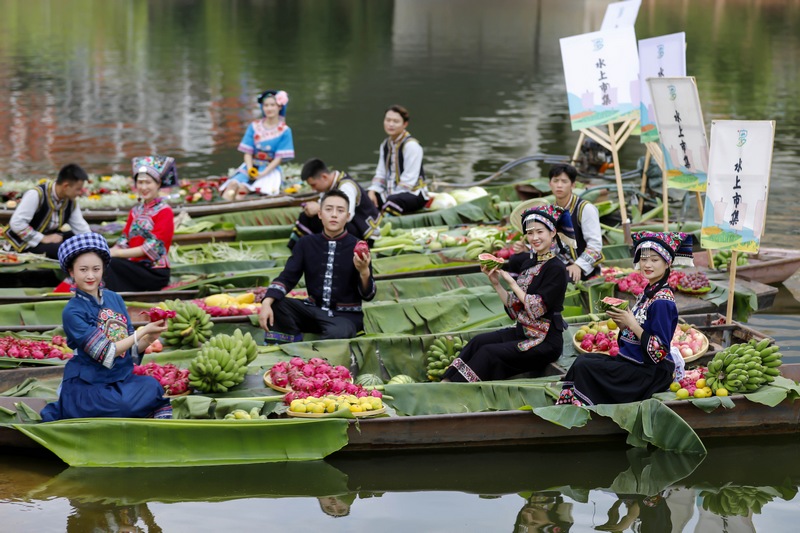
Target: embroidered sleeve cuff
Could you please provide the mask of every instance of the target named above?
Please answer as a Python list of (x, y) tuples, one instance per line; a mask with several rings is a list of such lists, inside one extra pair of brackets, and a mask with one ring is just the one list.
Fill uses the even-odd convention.
[(107, 368), (112, 368), (114, 364), (115, 360), (116, 351), (116, 347), (114, 343), (111, 343), (107, 352), (102, 361), (102, 365)]
[(147, 239), (142, 246), (142, 252), (154, 263), (160, 260), (166, 252), (166, 248), (163, 242), (157, 239), (153, 238), (151, 239)]
[(509, 291), (505, 304), (505, 308), (510, 318), (516, 319), (517, 313), (513, 306), (514, 305), (513, 298), (513, 294)]
[(96, 361), (102, 364), (105, 361), (109, 351), (112, 351), (112, 358), (115, 350), (114, 343), (109, 339), (108, 339), (100, 328), (96, 328), (92, 334), (88, 338), (83, 348), (87, 355)]
[(545, 305), (541, 296), (534, 294), (529, 294), (525, 296), (525, 301), (524, 303), (526, 312), (533, 318), (538, 318), (545, 314), (547, 310), (546, 305)]
[(269, 285), (266, 292), (265, 297), (273, 298), (276, 302), (283, 299), (287, 293), (286, 287), (279, 283), (276, 282)]
[(237, 149), (241, 152), (247, 154), (253, 155), (254, 151), (253, 147), (243, 144), (240, 143)]
[(282, 161), (286, 161), (294, 159), (296, 153), (292, 150), (283, 150), (275, 153), (275, 157), (278, 158), (278, 157), (282, 159)]
[(651, 335), (644, 331), (641, 341), (641, 345), (644, 346), (646, 352), (652, 362), (656, 364), (660, 363), (669, 353), (669, 348), (666, 348), (656, 335)]

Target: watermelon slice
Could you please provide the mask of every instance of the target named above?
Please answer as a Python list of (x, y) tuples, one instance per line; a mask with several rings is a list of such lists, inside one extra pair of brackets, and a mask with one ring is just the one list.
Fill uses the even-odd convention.
[(627, 300), (618, 298), (610, 297), (605, 297), (597, 303), (597, 309), (602, 312), (606, 311), (610, 308), (614, 308), (620, 310), (627, 310), (629, 303)]
[(487, 253), (483, 253), (477, 256), (482, 266), (489, 270), (496, 268), (505, 263), (505, 259), (497, 257), (492, 254)]
[(354, 252), (360, 259), (364, 259), (369, 253), (369, 247), (367, 241), (360, 241), (355, 245)]

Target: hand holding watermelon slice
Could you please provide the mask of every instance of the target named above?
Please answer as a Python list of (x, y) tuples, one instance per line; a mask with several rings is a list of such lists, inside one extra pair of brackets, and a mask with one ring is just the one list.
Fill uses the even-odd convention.
[(496, 256), (492, 254), (486, 253), (482, 253), (477, 257), (482, 267), (489, 271), (499, 267), (505, 263), (505, 259)]
[(627, 310), (629, 303), (627, 300), (618, 298), (610, 297), (605, 297), (597, 303), (597, 307), (598, 311), (602, 312), (606, 312), (608, 309), (613, 308), (622, 311)]

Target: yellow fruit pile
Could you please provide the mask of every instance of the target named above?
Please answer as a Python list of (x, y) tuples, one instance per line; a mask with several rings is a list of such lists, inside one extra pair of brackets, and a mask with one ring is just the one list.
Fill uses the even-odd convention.
[(250, 292), (235, 296), (227, 293), (214, 294), (206, 297), (203, 301), (206, 306), (212, 307), (229, 308), (233, 307), (238, 308), (260, 308), (260, 304), (255, 303), (255, 295), (251, 292)]
[(381, 398), (369, 396), (359, 398), (353, 395), (328, 395), (319, 398), (311, 397), (303, 399), (296, 399), (291, 402), (289, 410), (296, 413), (312, 413), (316, 414), (331, 413), (344, 409), (347, 409), (354, 413), (359, 413), (379, 410), (383, 408), (383, 404)]

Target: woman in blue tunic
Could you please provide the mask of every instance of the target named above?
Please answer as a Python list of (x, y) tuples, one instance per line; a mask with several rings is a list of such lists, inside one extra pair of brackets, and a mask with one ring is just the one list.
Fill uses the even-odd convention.
[(677, 370), (682, 372), (683, 362), (679, 353), (671, 348), (671, 341), (678, 323), (678, 310), (668, 281), (671, 264), (692, 266), (692, 235), (677, 233), (636, 232), (632, 235), (634, 246), (634, 267), (640, 269), (649, 284), (632, 309), (621, 310), (609, 309), (607, 313), (620, 326), (619, 355), (612, 357), (604, 354), (590, 353), (579, 355), (565, 377), (558, 404), (588, 405), (626, 403), (644, 400), (656, 393), (667, 390)]
[(280, 163), (294, 159), (294, 148), (291, 128), (285, 122), (286, 107), (289, 100), (286, 91), (267, 90), (256, 99), (261, 106), (262, 118), (251, 123), (237, 149), (244, 154), (244, 162), (235, 173), (220, 189), (225, 199), (232, 200), (242, 197), (249, 192), (257, 192), (264, 195), (274, 195), (280, 192), (283, 179)]
[(59, 249), (59, 260), (62, 268), (75, 281), (76, 296), (68, 302), (62, 314), (63, 324), (69, 346), (74, 352), (72, 359), (66, 364), (58, 402), (46, 405), (41, 414), (44, 422), (62, 419), (97, 417), (147, 417), (170, 418), (169, 400), (163, 398), (164, 389), (153, 377), (133, 375), (133, 366), (143, 352), (166, 328), (165, 321), (152, 322), (135, 331), (122, 298), (114, 292), (100, 287), (103, 273), (110, 260), (110, 252), (104, 237), (95, 233), (86, 233), (67, 239)]

